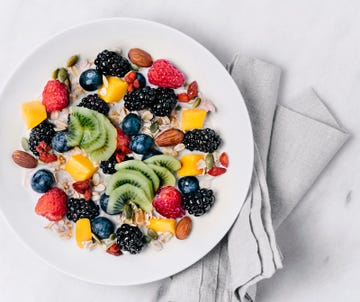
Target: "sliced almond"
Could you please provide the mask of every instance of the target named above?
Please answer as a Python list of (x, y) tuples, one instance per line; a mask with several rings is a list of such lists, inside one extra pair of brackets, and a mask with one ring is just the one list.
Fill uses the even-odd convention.
[(178, 240), (183, 240), (187, 238), (189, 235), (191, 231), (192, 227), (192, 221), (190, 217), (186, 216), (185, 216), (177, 223), (175, 232), (176, 238), (180, 239)]
[(30, 154), (21, 150), (17, 150), (12, 153), (12, 157), (14, 162), (21, 167), (26, 168), (30, 168), (28, 169), (35, 168), (38, 164), (38, 162), (36, 158)]

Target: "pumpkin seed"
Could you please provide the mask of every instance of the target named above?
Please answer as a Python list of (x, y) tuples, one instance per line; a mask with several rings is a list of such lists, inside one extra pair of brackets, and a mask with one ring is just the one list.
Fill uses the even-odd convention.
[(59, 68), (58, 68), (54, 70), (52, 74), (52, 79), (56, 80), (58, 78)]
[(78, 55), (74, 55), (72, 56), (68, 59), (66, 63), (66, 67), (71, 67), (75, 65), (78, 61), (79, 60), (79, 56)]
[(123, 212), (125, 215), (126, 219), (131, 219), (133, 214), (133, 211), (131, 206), (127, 204), (126, 205), (125, 204), (123, 208)]
[(183, 108), (179, 105), (178, 104), (175, 108), (175, 111), (178, 111), (182, 109)]
[(115, 240), (116, 238), (116, 234), (114, 233), (112, 233), (109, 237), (110, 240)]
[(152, 240), (153, 239), (149, 236), (145, 235), (144, 238), (145, 243), (150, 243)]
[(131, 69), (135, 71), (139, 71), (140, 68), (138, 68), (140, 67), (132, 63), (131, 64)]
[(57, 78), (60, 82), (64, 83), (67, 80), (69, 76), (67, 70), (64, 68), (60, 68), (58, 71)]
[(205, 158), (206, 167), (207, 169), (211, 169), (214, 165), (214, 157), (212, 153), (208, 153)]
[(195, 108), (196, 108), (200, 105), (201, 101), (202, 100), (198, 97), (197, 97), (194, 102), (192, 107)]
[(150, 128), (149, 128), (152, 133), (155, 133), (159, 128), (159, 126), (157, 122), (155, 122), (151, 124)]
[(24, 151), (28, 151), (29, 149), (29, 143), (27, 138), (23, 137), (21, 140), (21, 145), (24, 150)]
[(147, 235), (153, 239), (155, 240), (158, 239), (158, 235), (156, 231), (150, 228), (149, 228), (147, 232)]

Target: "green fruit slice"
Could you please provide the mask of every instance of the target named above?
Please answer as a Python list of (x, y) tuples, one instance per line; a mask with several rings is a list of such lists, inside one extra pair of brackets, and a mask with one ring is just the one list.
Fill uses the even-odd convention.
[(160, 154), (162, 155), (156, 155), (149, 158), (144, 161), (147, 164), (153, 164), (166, 168), (171, 171), (176, 171), (180, 169), (181, 168), (181, 164), (179, 160), (170, 155)]
[(131, 201), (135, 203), (145, 211), (147, 212), (151, 212), (152, 206), (151, 200), (149, 200), (143, 190), (137, 187), (130, 184), (124, 184), (112, 191), (109, 197), (107, 208), (107, 213), (112, 215), (113, 214), (117, 214), (122, 212), (124, 205)]
[(82, 139), (84, 130), (79, 120), (74, 115), (70, 114), (69, 117), (69, 124), (68, 131), (66, 136), (67, 140), (67, 145), (70, 147), (78, 146), (80, 143)]
[(160, 181), (159, 178), (154, 171), (150, 168), (143, 162), (139, 160), (128, 160), (126, 161), (125, 161), (115, 165), (115, 168), (118, 170), (124, 169), (137, 171), (141, 173), (151, 181), (153, 186), (154, 192), (156, 192), (160, 185)]
[(174, 186), (176, 183), (176, 179), (172, 172), (170, 171), (166, 168), (153, 164), (147, 164), (155, 173), (159, 178), (160, 180), (160, 185), (163, 186)]
[(149, 200), (153, 200), (154, 194), (152, 183), (149, 178), (145, 177), (142, 173), (135, 170), (122, 169), (107, 178), (107, 185), (106, 194), (110, 196), (113, 191), (120, 186), (128, 183), (139, 188), (143, 190)]
[(99, 148), (91, 152), (90, 151), (90, 155), (91, 159), (97, 162), (108, 160), (115, 151), (116, 150), (117, 140), (117, 132), (115, 128), (112, 124), (106, 117), (102, 115), (104, 130), (105, 128), (105, 141), (103, 145)]

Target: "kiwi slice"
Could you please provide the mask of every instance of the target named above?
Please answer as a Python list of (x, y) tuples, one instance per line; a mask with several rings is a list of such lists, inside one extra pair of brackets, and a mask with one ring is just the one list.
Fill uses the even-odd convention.
[(176, 171), (180, 169), (181, 168), (181, 164), (180, 161), (173, 157), (174, 156), (163, 154), (159, 154), (161, 155), (155, 155), (149, 158), (144, 161), (147, 164), (155, 164), (155, 165), (163, 167), (171, 171)]
[(176, 179), (172, 172), (167, 169), (168, 168), (163, 167), (153, 164), (147, 164), (155, 173), (158, 177), (159, 177), (161, 186), (174, 186), (176, 183)]
[(151, 212), (152, 206), (151, 200), (149, 200), (143, 190), (133, 185), (127, 183), (127, 184), (122, 185), (112, 191), (109, 197), (106, 213), (111, 214), (117, 214), (122, 212), (123, 208), (129, 201), (133, 202), (143, 209), (143, 210), (147, 212)]
[(84, 130), (80, 122), (77, 118), (77, 117), (71, 114), (69, 116), (69, 124), (68, 131), (66, 136), (67, 140), (67, 144), (69, 147), (73, 147), (79, 145), (82, 139)]
[(141, 173), (151, 181), (153, 186), (154, 192), (156, 192), (160, 185), (160, 181), (159, 178), (154, 171), (150, 168), (143, 162), (139, 160), (128, 160), (126, 161), (125, 161), (115, 165), (115, 168), (118, 170), (124, 169), (129, 170), (133, 170), (137, 171)]
[(105, 131), (105, 141), (103, 145), (99, 148), (91, 152), (90, 151), (90, 155), (91, 159), (97, 162), (108, 160), (115, 151), (116, 150), (117, 140), (116, 141), (117, 136), (117, 132), (115, 128), (109, 120), (104, 116), (103, 115), (102, 121)]
[(115, 173), (111, 175), (107, 180), (107, 185), (106, 194), (110, 196), (113, 191), (120, 186), (128, 183), (137, 187), (143, 190), (149, 200), (152, 200), (154, 196), (153, 186), (151, 181), (140, 172), (134, 170), (122, 169)]

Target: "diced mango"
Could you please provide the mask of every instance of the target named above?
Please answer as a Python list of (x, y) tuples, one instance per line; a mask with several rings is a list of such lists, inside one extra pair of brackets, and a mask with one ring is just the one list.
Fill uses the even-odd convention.
[(200, 160), (204, 160), (204, 154), (196, 154), (190, 153), (192, 154), (187, 154), (183, 155), (180, 159), (181, 164), (182, 164), (181, 168), (177, 171), (179, 177), (188, 176), (194, 176), (202, 174), (203, 170), (204, 169), (198, 169), (198, 163)]
[(107, 77), (107, 85), (106, 87), (105, 83), (99, 88), (98, 93), (102, 100), (103, 99), (107, 103), (120, 101), (125, 95), (127, 91), (128, 86), (127, 82), (119, 78), (115, 77)]
[(207, 114), (206, 110), (200, 109), (195, 109), (184, 109), (182, 112), (181, 125), (181, 129), (185, 131), (188, 130), (194, 129), (198, 129), (202, 128)]
[(90, 221), (88, 218), (79, 218), (81, 219), (77, 220), (76, 225), (75, 236), (78, 247), (83, 248), (83, 242), (85, 242), (91, 240), (92, 238), (91, 226)]
[(21, 111), (23, 119), (24, 120), (27, 127), (29, 129), (33, 128), (39, 124), (47, 118), (47, 115), (45, 106), (39, 101), (29, 101), (31, 102), (26, 102), (21, 104)]
[(75, 181), (81, 181), (89, 179), (94, 173), (97, 169), (89, 158), (81, 154), (77, 154), (72, 156), (71, 156), (68, 160), (65, 166), (65, 170), (70, 174)]
[(147, 227), (152, 229), (157, 232), (171, 232), (174, 236), (175, 234), (176, 224), (176, 220), (174, 219), (154, 218), (155, 217), (151, 218), (150, 219), (150, 223)]

